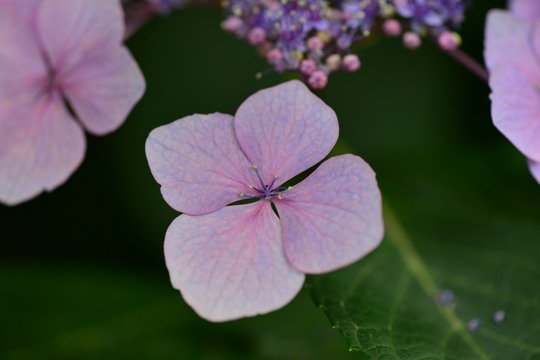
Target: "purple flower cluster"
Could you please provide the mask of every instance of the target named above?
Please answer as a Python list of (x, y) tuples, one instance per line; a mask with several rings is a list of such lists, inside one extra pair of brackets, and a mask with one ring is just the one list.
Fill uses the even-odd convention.
[(402, 18), (410, 19), (412, 30), (420, 32), (427, 28), (431, 28), (437, 30), (447, 30), (447, 25), (455, 27), (459, 25), (464, 20), (464, 12), (467, 6), (465, 2), (460, 0), (393, 0), (397, 12)]
[(337, 8), (331, 7), (328, 2), (321, 0), (231, 0), (225, 5), (229, 15), (223, 25), (224, 29), (246, 39), (263, 53), (272, 67), (277, 71), (298, 70), (306, 82), (315, 90), (326, 86), (329, 73), (340, 70), (347, 71), (357, 71), (361, 65), (357, 55), (348, 54), (352, 42), (365, 36), (373, 26), (375, 19), (380, 13), (380, 0), (346, 0), (341, 2)]
[(453, 50), (459, 45), (460, 41), (459, 35), (451, 30), (457, 28), (464, 19), (464, 13), (469, 4), (469, 0), (392, 0), (396, 13), (401, 17), (408, 20), (408, 30), (403, 37), (405, 46), (412, 48), (420, 46), (420, 35), (429, 35), (437, 39), (441, 47), (446, 50)]
[[(390, 36), (400, 36), (403, 28), (408, 30), (404, 35), (404, 42), (407, 47), (414, 48), (420, 45), (420, 34), (427, 34), (435, 36), (443, 48), (449, 50), (458, 46), (459, 38), (448, 30), (458, 25), (463, 19), (463, 12), (466, 6), (464, 0), (338, 0), (334, 1), (316, 0), (229, 0), (224, 3), (227, 13), (227, 17), (223, 24), (224, 29), (248, 41), (266, 57), (270, 65), (278, 72), (289, 71), (299, 71), (303, 79), (314, 89), (325, 88), (330, 73), (338, 71), (354, 72), (361, 67), (360, 59), (349, 50), (352, 44), (367, 37), (380, 20), (383, 31)], [(395, 15), (404, 19), (405, 24), (391, 17)]]

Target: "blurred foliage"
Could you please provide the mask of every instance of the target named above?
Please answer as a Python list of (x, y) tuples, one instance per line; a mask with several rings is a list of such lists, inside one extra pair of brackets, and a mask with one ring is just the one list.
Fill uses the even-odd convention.
[[(55, 191), (15, 208), (0, 207), (2, 229), (0, 245), (0, 359), (115, 359), (119, 358), (254, 359), (303, 359), (376, 358), (371, 352), (349, 353), (324, 316), (312, 304), (305, 291), (290, 305), (270, 315), (223, 324), (211, 324), (197, 317), (170, 286), (162, 255), (162, 241), (168, 225), (178, 214), (165, 204), (149, 171), (144, 154), (144, 142), (151, 129), (192, 113), (233, 112), (254, 91), (284, 81), (286, 76), (273, 73), (257, 81), (254, 75), (268, 66), (249, 45), (220, 31), (221, 13), (215, 9), (187, 8), (153, 20), (127, 42), (146, 76), (149, 89), (124, 126), (105, 138), (90, 137), (85, 162), (68, 182)], [(452, 288), (459, 300), (454, 313), (464, 322), (474, 316), (486, 319), (501, 306), (507, 310), (509, 319), (495, 329), (487, 325), (471, 336), (483, 347), (497, 352), (500, 346), (484, 332), (494, 331), (538, 347), (529, 336), (538, 335), (538, 330), (518, 328), (538, 317), (539, 230), (538, 226), (540, 191), (527, 170), (524, 158), (491, 125), (487, 86), (429, 43), (414, 53), (403, 49), (397, 39), (378, 38), (357, 49), (364, 65), (358, 73), (333, 75), (321, 96), (339, 115), (342, 142), (334, 152), (353, 151), (368, 161), (377, 172), (384, 198), (394, 215), (384, 244), (366, 259), (338, 273), (309, 279), (318, 303), (324, 303), (333, 323), (352, 320), (370, 327), (375, 311), (381, 311), (378, 320), (384, 325), (402, 279), (409, 278), (403, 317), (397, 317), (397, 327), (418, 316), (418, 327), (445, 329), (436, 305), (409, 270), (391, 236), (402, 228), (438, 288)], [(464, 50), (481, 60), (483, 20), (488, 7), (503, 6), (503, 1), (474, 1), (463, 28)], [(329, 311), (356, 280), (351, 314)], [(368, 282), (354, 279), (367, 269), (373, 269)], [(525, 298), (529, 307), (510, 301)], [(388, 358), (416, 358), (403, 353)], [(451, 346), (460, 342), (459, 336), (452, 336)], [(501, 354), (511, 351), (501, 345)], [(462, 358), (476, 358), (465, 352)], [(372, 310), (374, 299), (381, 300)]]
[(261, 317), (220, 324), (211, 324), (199, 318), (182, 302), (165, 277), (159, 278), (137, 270), (111, 266), (99, 267), (92, 264), (63, 262), (59, 263), (34, 262), (30, 263), (8, 263), (0, 267), (0, 281), (4, 295), (0, 299), (2, 311), (2, 324), (0, 328), (0, 359), (12, 360), (53, 359), (250, 359), (277, 360), (281, 359), (350, 358), (350, 354), (342, 350), (342, 345), (313, 306), (307, 294), (303, 292), (285, 310)]

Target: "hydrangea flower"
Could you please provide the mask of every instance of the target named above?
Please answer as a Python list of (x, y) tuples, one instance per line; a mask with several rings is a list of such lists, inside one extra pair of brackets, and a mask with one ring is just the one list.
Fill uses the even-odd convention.
[[(289, 71), (298, 71), (305, 82), (315, 89), (323, 88), (327, 83), (329, 74), (338, 71), (355, 72), (359, 67), (346, 65), (352, 62), (359, 63), (358, 56), (351, 54), (351, 47), (355, 42), (365, 39), (380, 20), (384, 20), (382, 27), (383, 31), (390, 36), (400, 36), (403, 27), (406, 31), (403, 38), (405, 46), (412, 48), (418, 47), (421, 42), (420, 36), (426, 34), (438, 39), (442, 49), (453, 50), (459, 45), (460, 40), (458, 35), (450, 30), (455, 28), (462, 22), (465, 10), (468, 5), (468, 0), (346, 0), (336, 1), (314, 0), (227, 0), (223, 2), (229, 16), (222, 25), (225, 30), (247, 40), (265, 56), (272, 67), (278, 72)], [(401, 17), (402, 22), (392, 18), (397, 13)]]
[(402, 17), (410, 20), (410, 26), (413, 31), (418, 32), (422, 32), (430, 29), (439, 33), (451, 27), (456, 27), (460, 25), (464, 18), (464, 12), (468, 5), (468, 1), (458, 0), (393, 0), (397, 13)]
[[(306, 36), (311, 32), (328, 28), (328, 23), (324, 16), (327, 6), (323, 0), (289, 1), (231, 0), (227, 6), (233, 14), (225, 23), (225, 29), (249, 40), (251, 44), (264, 50), (264, 47), (271, 47), (280, 53), (280, 59), (275, 61), (274, 65), (279, 71), (298, 68), (305, 52), (307, 51)], [(267, 52), (273, 49), (266, 49)]]
[(538, 93), (540, 82), (540, 2), (535, 0), (515, 0), (510, 3), (510, 11), (492, 10), (487, 17), (485, 40), (485, 60), (490, 73), (489, 83), (491, 88), (492, 116), (495, 125), (529, 160), (529, 167), (536, 180), (540, 183), (540, 99)]
[[(172, 283), (200, 316), (212, 321), (223, 321), (270, 312), (287, 304), (301, 289), (305, 275), (329, 272), (358, 260), (379, 245), (383, 234), (381, 199), (374, 172), (360, 157), (348, 154), (331, 158), (322, 163), (312, 174), (295, 186), (284, 186), (285, 182), (319, 162), (329, 153), (338, 138), (338, 123), (335, 113), (299, 81), (293, 81), (260, 91), (247, 99), (233, 116), (218, 113), (189, 116), (153, 130), (146, 143), (146, 153), (152, 173), (159, 184), (164, 198), (170, 206), (183, 213), (170, 225), (165, 238), (165, 258)], [(247, 204), (225, 206), (240, 200), (257, 200)]]
[(420, 36), (428, 35), (437, 40), (441, 48), (449, 51), (454, 50), (460, 45), (461, 39), (457, 33), (451, 30), (458, 28), (464, 19), (464, 13), (469, 5), (469, 0), (392, 0), (398, 15), (403, 18), (408, 20), (407, 26), (409, 29), (404, 33), (403, 40), (405, 46), (411, 49), (417, 48), (421, 43)]
[(132, 108), (142, 95), (145, 88), (144, 78), (128, 50), (121, 44), (124, 30), (122, 9), (119, 0), (0, 0), (0, 100), (0, 202), (13, 205), (28, 200), (45, 190), (50, 191), (64, 183), (80, 164), (85, 154), (85, 139), (83, 128), (96, 135), (101, 135), (111, 132), (121, 125)]
[[(380, 4), (386, 4), (386, 0), (346, 0), (333, 7), (329, 5), (336, 5), (323, 0), (229, 0), (224, 3), (229, 14), (223, 25), (224, 29), (246, 39), (267, 57), (268, 61), (276, 71), (299, 71), (305, 82), (316, 90), (326, 86), (328, 74), (337, 71), (354, 71), (358, 69), (341, 65), (341, 57), (349, 54), (352, 42), (364, 37), (373, 27), (375, 20), (380, 14)], [(301, 70), (306, 67), (305, 61), (313, 65), (313, 70), (308, 72)], [(330, 65), (328, 60), (336, 57), (340, 61)]]

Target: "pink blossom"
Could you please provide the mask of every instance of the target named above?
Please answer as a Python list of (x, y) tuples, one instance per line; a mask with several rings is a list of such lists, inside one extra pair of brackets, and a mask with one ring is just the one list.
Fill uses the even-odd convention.
[(314, 71), (309, 77), (308, 80), (308, 84), (314, 89), (319, 90), (325, 88), (328, 82), (328, 76), (325, 72), (321, 70), (316, 70), (318, 71)]
[[(121, 45), (124, 31), (122, 10), (119, 1), (103, 0), (0, 0), (0, 104), (0, 201), (12, 205), (31, 199), (45, 190), (51, 191), (66, 181), (82, 161), (86, 148), (83, 127), (92, 134), (101, 135), (111, 132), (121, 125), (132, 108), (142, 95), (145, 87), (143, 76), (127, 49)], [(76, 121), (64, 103), (69, 103), (78, 121)]]
[(400, 35), (402, 30), (401, 24), (398, 20), (394, 19), (387, 19), (389, 20), (385, 20), (382, 26), (383, 32), (388, 36), (392, 37), (396, 37)]
[(453, 32), (447, 31), (443, 31), (438, 37), (438, 43), (441, 49), (445, 50), (446, 51), (454, 51), (459, 47), (461, 40), (459, 34)]
[[(293, 187), (282, 184), (321, 161), (333, 147), (338, 138), (338, 123), (335, 113), (299, 81), (290, 82), (260, 91), (247, 99), (233, 117), (225, 114), (193, 115), (153, 130), (146, 143), (146, 152), (151, 171), (159, 184), (164, 198), (172, 207), (183, 213), (170, 225), (165, 238), (165, 256), (172, 283), (199, 315), (211, 321), (224, 321), (273, 311), (287, 304), (301, 289), (305, 275), (328, 272), (355, 262), (379, 245), (383, 233), (381, 198), (373, 170), (360, 157), (348, 154), (327, 159), (307, 178)], [(259, 200), (248, 204), (229, 206), (225, 205), (244, 199)], [(272, 204), (276, 207), (279, 217), (273, 211)]]
[(309, 76), (310, 75), (317, 70), (317, 63), (312, 59), (305, 59), (301, 61), (300, 68), (300, 72), (305, 75)]
[(533, 21), (535, 21), (540, 18), (540, 5), (538, 0), (509, 0), (509, 7), (513, 14), (515, 14), (517, 17)]
[(357, 55), (353, 54), (348, 54), (350, 55), (346, 55), (343, 59), (342, 65), (345, 71), (352, 72), (356, 71), (360, 68), (361, 64), (361, 63)]
[(330, 71), (335, 71), (339, 69), (342, 63), (342, 60), (340, 55), (338, 54), (332, 54), (327, 57), (326, 64)]
[(308, 49), (314, 51), (320, 51), (322, 50), (324, 46), (324, 43), (319, 37), (315, 36), (314, 36), (307, 39), (307, 43), (306, 44)]
[(259, 45), (263, 43), (265, 41), (266, 37), (266, 33), (264, 29), (258, 27), (254, 27), (249, 33), (248, 36), (249, 42), (253, 45)]
[(421, 44), (421, 39), (419, 35), (417, 33), (413, 32), (407, 32), (403, 34), (403, 43), (406, 48), (413, 50), (418, 48)]
[(490, 74), (489, 82), (492, 92), (491, 96), (492, 104), (492, 117), (495, 125), (523, 154), (529, 158), (531, 172), (540, 183), (540, 172), (538, 162), (540, 162), (540, 99), (538, 91), (540, 84), (540, 0), (515, 0), (510, 2), (510, 11), (492, 10), (488, 15), (486, 27), (485, 51), (484, 55)]

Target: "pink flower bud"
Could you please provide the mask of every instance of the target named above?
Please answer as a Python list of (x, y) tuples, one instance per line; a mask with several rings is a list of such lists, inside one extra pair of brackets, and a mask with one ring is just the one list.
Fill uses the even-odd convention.
[(241, 27), (243, 23), (241, 19), (239, 17), (233, 16), (228, 18), (222, 23), (222, 25), (223, 29), (228, 32), (235, 32)]
[(418, 48), (421, 44), (421, 40), (419, 35), (417, 33), (411, 32), (406, 32), (403, 36), (403, 43), (406, 48), (410, 49), (414, 49)]
[(265, 40), (266, 36), (266, 33), (264, 29), (258, 27), (254, 27), (248, 34), (248, 41), (253, 45), (258, 45), (262, 44)]
[(402, 30), (401, 25), (399, 21), (394, 19), (389, 19), (384, 22), (382, 27), (383, 31), (387, 36), (392, 37), (396, 37), (400, 35)]
[(276, 49), (278, 48), (274, 48), (269, 51), (268, 52), (266, 56), (267, 58), (268, 63), (273, 65), (277, 65), (281, 63), (283, 59), (283, 55), (281, 51), (282, 50)]
[(319, 70), (313, 72), (309, 78), (308, 81), (309, 85), (314, 89), (323, 89), (327, 84), (328, 80), (328, 76), (323, 71)]
[(308, 49), (313, 51), (316, 50), (322, 50), (323, 46), (324, 48), (324, 43), (319, 37), (313, 36), (314, 37), (310, 37), (307, 41), (307, 45)]
[(357, 55), (351, 54), (350, 55), (346, 55), (343, 59), (342, 64), (342, 66), (344, 70), (349, 72), (353, 72), (357, 71), (360, 67), (361, 63)]
[(300, 72), (305, 75), (309, 76), (310, 75), (317, 70), (317, 65), (315, 61), (311, 59), (302, 60), (302, 61), (300, 65)]
[(339, 69), (341, 65), (341, 56), (337, 54), (333, 54), (329, 56), (328, 57), (326, 61), (326, 65), (329, 69), (331, 71), (335, 71)]
[(273, 1), (269, 1), (267, 5), (268, 9), (273, 10), (278, 10), (281, 6), (281, 5), (279, 1), (275, 1), (271, 0)]
[(441, 48), (446, 51), (452, 51), (457, 49), (460, 44), (461, 40), (458, 34), (453, 32), (446, 31), (442, 33), (441, 33), (438, 38), (438, 43)]

